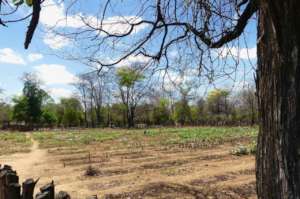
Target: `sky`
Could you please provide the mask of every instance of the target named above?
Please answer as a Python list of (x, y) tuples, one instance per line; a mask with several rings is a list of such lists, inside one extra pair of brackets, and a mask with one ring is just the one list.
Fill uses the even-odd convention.
[[(0, 88), (4, 89), (4, 93), (8, 100), (22, 92), (23, 85), (21, 79), (22, 75), (26, 72), (32, 72), (36, 73), (43, 83), (43, 88), (47, 90), (54, 99), (58, 100), (62, 97), (70, 97), (75, 90), (71, 84), (76, 82), (76, 75), (86, 71), (90, 69), (90, 67), (76, 61), (68, 61), (54, 55), (61, 53), (64, 49), (69, 48), (73, 44), (67, 39), (45, 31), (46, 29), (55, 25), (59, 28), (79, 28), (81, 25), (77, 17), (81, 15), (81, 11), (72, 13), (67, 22), (62, 20), (66, 11), (66, 7), (63, 3), (59, 4), (54, 0), (47, 0), (42, 10), (41, 17), (38, 29), (28, 50), (25, 50), (23, 46), (28, 20), (21, 22), (8, 24), (8, 27), (0, 27), (0, 36), (1, 40), (0, 45)], [(248, 26), (245, 32), (247, 40), (248, 50), (244, 48), (240, 49), (239, 55), (242, 60), (248, 60), (250, 55), (250, 60), (255, 63), (256, 57), (256, 22), (251, 22)], [(131, 8), (139, 6), (136, 2), (131, 4), (125, 4), (129, 7), (116, 8), (114, 12), (109, 13), (106, 20), (109, 22), (119, 20), (121, 15), (131, 17), (130, 12)], [(86, 4), (83, 11), (92, 13), (96, 10), (94, 2), (86, 0)], [(106, 25), (107, 30), (119, 31), (125, 28), (121, 25), (115, 26)], [(25, 7), (19, 10), (18, 15), (23, 16), (30, 11)], [(125, 61), (130, 63), (143, 58), (140, 57), (132, 57)], [(237, 50), (233, 45), (230, 52), (237, 54)], [(228, 49), (223, 49), (220, 56), (225, 55)], [(136, 32), (142, 31), (144, 27), (140, 27)], [(91, 16), (91, 21), (96, 16)], [(247, 67), (250, 67), (250, 64), (246, 63)]]

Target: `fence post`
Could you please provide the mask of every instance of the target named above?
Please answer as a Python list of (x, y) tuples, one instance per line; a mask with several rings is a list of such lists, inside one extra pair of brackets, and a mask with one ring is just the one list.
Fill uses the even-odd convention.
[(61, 191), (56, 195), (56, 199), (71, 199), (70, 195), (67, 193), (63, 191)]
[[(5, 165), (3, 168), (0, 164), (0, 199), (34, 199), (33, 195), (34, 193), (35, 186), (37, 183), (39, 179), (36, 182), (32, 179), (28, 179), (24, 182), (22, 184), (22, 194), (20, 194), (21, 192), (21, 187), (19, 183), (19, 178), (16, 172), (12, 170), (11, 166)], [(35, 199), (55, 199), (55, 186), (53, 180), (52, 182), (40, 188), (40, 192), (42, 192), (36, 195)], [(61, 191), (56, 197), (58, 199), (71, 199), (70, 195), (68, 193), (64, 192)], [(92, 197), (92, 199), (97, 199), (97, 197)]]
[(21, 199), (20, 192), (21, 186), (17, 183), (11, 183), (7, 186), (6, 190), (7, 188), (7, 199)]
[(5, 194), (4, 196), (5, 192), (5, 177), (6, 171), (4, 170), (5, 169), (0, 167), (0, 199), (5, 199)]
[(41, 193), (39, 195), (38, 193), (36, 199), (55, 199), (55, 186), (53, 180), (52, 182), (40, 188)]
[(53, 199), (51, 198), (50, 198), (50, 194), (48, 191), (43, 193), (39, 193), (36, 195), (36, 199)]
[(22, 183), (22, 199), (33, 199), (33, 197), (35, 186), (39, 179), (36, 181), (35, 181), (32, 179), (27, 179), (26, 181)]
[(17, 175), (16, 171), (13, 171), (11, 167), (5, 164), (3, 168), (0, 168), (0, 199), (4, 199), (13, 198), (20, 199), (20, 191), (19, 178)]

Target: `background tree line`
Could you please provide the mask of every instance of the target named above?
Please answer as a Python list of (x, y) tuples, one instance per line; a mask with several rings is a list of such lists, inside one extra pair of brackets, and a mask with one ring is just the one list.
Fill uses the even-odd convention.
[(213, 89), (206, 95), (202, 97), (194, 96), (191, 91), (191, 86), (185, 88), (181, 87), (177, 90), (165, 91), (156, 86), (157, 84), (149, 81), (142, 72), (137, 70), (133, 67), (123, 67), (118, 69), (115, 73), (106, 73), (102, 74), (92, 73), (87, 73), (78, 75), (78, 79), (74, 85), (76, 91), (72, 97), (62, 98), (57, 102), (53, 100), (46, 90), (42, 89), (42, 84), (34, 74), (24, 74), (22, 80), (24, 84), (22, 95), (16, 96), (12, 99), (12, 103), (6, 103), (2, 100), (0, 104), (0, 121), (3, 128), (17, 128), (21, 127), (26, 129), (64, 127), (62, 128), (79, 127), (93, 128), (100, 127), (129, 127), (161, 126), (209, 125), (253, 125), (257, 123), (257, 104), (255, 94), (255, 88), (250, 86), (235, 92), (225, 89)]

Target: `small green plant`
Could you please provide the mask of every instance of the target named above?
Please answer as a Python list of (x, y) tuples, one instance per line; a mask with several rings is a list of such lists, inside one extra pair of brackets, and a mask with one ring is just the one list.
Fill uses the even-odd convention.
[(246, 146), (241, 145), (231, 151), (231, 154), (234, 155), (240, 156), (244, 155), (248, 155), (249, 153), (249, 152)]
[(242, 145), (240, 145), (231, 151), (231, 154), (234, 155), (240, 156), (245, 155), (250, 155), (248, 154), (254, 155), (256, 154), (257, 146), (256, 142), (254, 140), (252, 143), (246, 146)]
[(256, 141), (253, 141), (249, 146), (249, 150), (250, 154), (255, 155), (257, 150), (257, 145)]

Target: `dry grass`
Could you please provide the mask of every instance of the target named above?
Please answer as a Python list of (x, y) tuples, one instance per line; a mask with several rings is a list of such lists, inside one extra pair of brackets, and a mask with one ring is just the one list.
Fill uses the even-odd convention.
[(28, 152), (30, 151), (30, 147), (32, 144), (30, 138), (27, 137), (25, 133), (13, 132), (1, 132), (0, 130), (0, 155), (9, 154), (20, 152)]

